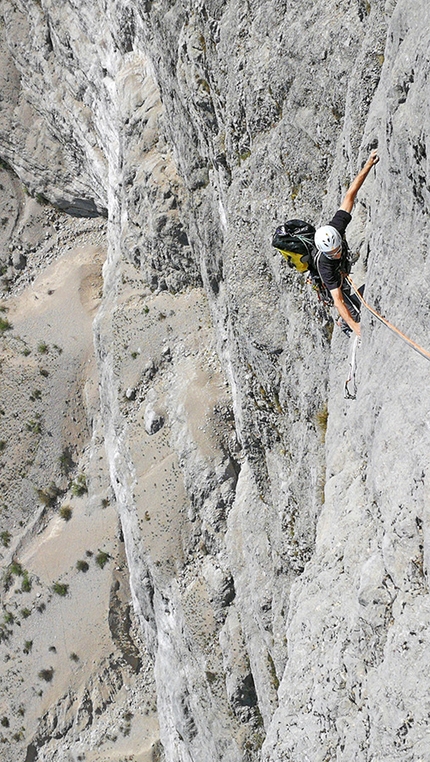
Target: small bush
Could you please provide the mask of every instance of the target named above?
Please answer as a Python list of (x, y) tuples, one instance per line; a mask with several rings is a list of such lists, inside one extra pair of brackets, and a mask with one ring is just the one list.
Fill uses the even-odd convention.
[(22, 592), (30, 592), (32, 588), (32, 583), (30, 578), (29, 577), (28, 572), (25, 572), (24, 574), (22, 583), (21, 588)]
[(39, 671), (38, 676), (41, 680), (42, 679), (47, 682), (51, 682), (53, 678), (54, 673), (54, 669), (51, 667), (48, 669), (43, 669)]
[(42, 377), (47, 377), (49, 376), (49, 372), (45, 369), (44, 368), (40, 368), (39, 371), (40, 375), (44, 376)]
[(26, 430), (38, 435), (42, 434), (42, 425), (40, 421), (41, 420), (31, 420), (26, 423)]
[(19, 576), (23, 576), (24, 572), (22, 566), (19, 562), (15, 561), (9, 566), (9, 567), (8, 571), (13, 575)]
[(41, 391), (38, 389), (34, 389), (30, 395), (30, 400), (34, 402), (35, 401), (40, 399), (42, 395)]
[(322, 408), (316, 413), (316, 421), (321, 433), (322, 438), (324, 441), (326, 433), (328, 422), (328, 409), (327, 404), (324, 404)]
[(52, 588), (53, 592), (60, 596), (65, 597), (68, 593), (69, 585), (64, 583), (61, 583), (57, 581), (53, 584)]
[(37, 347), (37, 351), (41, 354), (45, 354), (48, 352), (49, 348), (46, 342), (40, 341)]
[(0, 453), (4, 451), (6, 448), (6, 442), (4, 440), (0, 440)]
[(71, 489), (73, 496), (81, 496), (88, 492), (88, 489), (85, 474), (82, 473), (77, 476), (76, 480), (72, 484)]
[(72, 517), (72, 509), (69, 505), (65, 505), (63, 506), (62, 506), (59, 512), (60, 517), (65, 521), (69, 521)]
[(32, 649), (33, 643), (32, 639), (27, 641), (25, 641), (24, 645), (23, 652), (28, 655)]
[(52, 507), (55, 503), (60, 492), (59, 488), (54, 484), (56, 483), (52, 482), (47, 488), (41, 489), (36, 489), (36, 493), (40, 502), (47, 507)]
[(77, 567), (78, 571), (81, 571), (85, 573), (89, 570), (89, 564), (84, 560), (78, 560), (76, 564), (76, 569)]
[(3, 718), (2, 716), (1, 722), (0, 720), (2, 726), (6, 728), (8, 728), (10, 725), (9, 719), (5, 716)]
[(75, 662), (78, 662), (79, 660), (79, 656), (74, 652), (73, 651), (70, 655), (70, 659)]
[(11, 330), (13, 326), (12, 325), (7, 319), (0, 316), (0, 333), (3, 333), (8, 330)]
[(10, 544), (11, 536), (10, 532), (6, 530), (6, 531), (1, 532), (0, 537), (2, 544), (5, 548), (8, 548)]
[(2, 642), (6, 642), (10, 639), (9, 638), (12, 633), (12, 631), (8, 630), (6, 626), (4, 624), (0, 624), (0, 643)]
[(63, 449), (63, 450), (59, 458), (59, 464), (61, 472), (64, 476), (68, 475), (75, 465), (73, 461), (72, 456), (70, 449), (67, 447)]
[(31, 610), (27, 608), (23, 608), (20, 612), (23, 619), (24, 619), (28, 618), (31, 614)]
[(107, 552), (99, 550), (98, 554), (96, 556), (95, 560), (98, 565), (102, 570), (106, 564), (110, 559), (111, 557)]
[(38, 204), (39, 203), (41, 205), (47, 205), (50, 203), (48, 198), (42, 193), (39, 192), (35, 194), (35, 198)]

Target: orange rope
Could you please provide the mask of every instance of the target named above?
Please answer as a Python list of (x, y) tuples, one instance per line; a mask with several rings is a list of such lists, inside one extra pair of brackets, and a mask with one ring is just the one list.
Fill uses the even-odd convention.
[(346, 275), (347, 280), (362, 303), (370, 312), (373, 315), (398, 336), (412, 347), (416, 351), (430, 361), (430, 352), (426, 350), (399, 330), (367, 303), (352, 280), (350, 276)]

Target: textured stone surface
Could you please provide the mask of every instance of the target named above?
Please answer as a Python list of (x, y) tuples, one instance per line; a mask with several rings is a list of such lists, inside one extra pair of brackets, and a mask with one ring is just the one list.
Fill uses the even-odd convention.
[[(163, 752), (168, 762), (240, 762), (425, 760), (430, 710), (428, 695), (428, 448), (429, 444), (428, 363), (366, 313), (358, 359), (358, 393), (355, 402), (342, 399), (349, 345), (308, 285), (270, 249), (270, 234), (277, 221), (298, 216), (318, 223), (331, 215), (371, 147), (377, 145), (381, 161), (360, 192), (348, 236), (370, 302), (427, 349), (429, 263), (427, 256), (429, 104), (427, 99), (429, 16), (427, 0), (383, 2), (305, 0), (299, 4), (225, 1), (56, 3), (9, 0), (3, 6), (2, 47), (4, 94), (0, 116), (0, 154), (29, 190), (70, 211), (108, 214), (110, 249), (104, 272), (104, 297), (95, 328), (107, 453), (126, 549), (134, 608), (154, 662)], [(14, 251), (9, 266), (21, 267), (22, 257)], [(164, 426), (153, 430), (154, 415), (163, 416)]]

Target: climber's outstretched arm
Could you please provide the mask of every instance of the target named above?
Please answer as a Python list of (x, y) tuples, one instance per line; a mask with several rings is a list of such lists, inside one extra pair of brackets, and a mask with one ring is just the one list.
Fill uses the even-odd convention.
[(351, 214), (356, 195), (373, 166), (380, 160), (376, 150), (373, 150), (364, 166), (352, 182), (347, 191), (340, 207), (339, 208)]

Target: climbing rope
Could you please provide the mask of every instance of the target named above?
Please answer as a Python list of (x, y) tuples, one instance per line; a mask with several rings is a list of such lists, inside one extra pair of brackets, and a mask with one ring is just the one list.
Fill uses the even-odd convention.
[(369, 312), (386, 326), (400, 338), (408, 344), (423, 357), (430, 360), (430, 352), (425, 349), (415, 342), (393, 325), (366, 302), (364, 298), (348, 274), (345, 277), (353, 289), (362, 304)]

